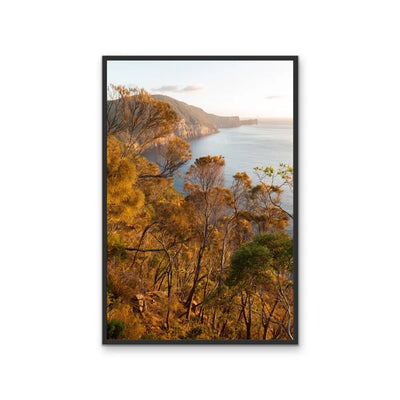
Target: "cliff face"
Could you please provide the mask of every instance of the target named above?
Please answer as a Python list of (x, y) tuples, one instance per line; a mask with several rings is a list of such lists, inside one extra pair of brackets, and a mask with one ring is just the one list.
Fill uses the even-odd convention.
[[(211, 134), (217, 133), (220, 128), (231, 128), (238, 127), (242, 125), (249, 125), (258, 123), (257, 119), (240, 120), (239, 116), (230, 116), (226, 117), (207, 113), (200, 108), (185, 103), (164, 95), (153, 95), (154, 98), (169, 103), (176, 112), (179, 118), (179, 122), (176, 126), (174, 134), (184, 139), (192, 139)], [(125, 141), (128, 139), (122, 134), (118, 136), (120, 140)], [(164, 140), (160, 140), (161, 143)]]
[(238, 116), (229, 117), (225, 117), (209, 114), (213, 119), (215, 123), (218, 128), (230, 128), (237, 127), (241, 125), (240, 120)]
[(225, 117), (207, 113), (202, 109), (185, 103), (164, 95), (153, 95), (153, 97), (159, 100), (164, 101), (169, 103), (177, 113), (180, 120), (176, 127), (175, 134), (176, 135), (185, 139), (192, 139), (197, 137), (214, 133), (217, 133), (219, 128), (231, 128), (243, 125), (257, 124), (259, 122), (255, 119), (249, 120), (240, 120), (238, 116)]
[(197, 122), (187, 122), (183, 117), (177, 125), (175, 131), (175, 135), (185, 139), (192, 139), (201, 136), (219, 132), (218, 131), (217, 127), (212, 125), (202, 125)]
[(249, 125), (258, 124), (258, 120), (256, 119), (248, 119), (246, 120), (241, 120), (241, 125)]

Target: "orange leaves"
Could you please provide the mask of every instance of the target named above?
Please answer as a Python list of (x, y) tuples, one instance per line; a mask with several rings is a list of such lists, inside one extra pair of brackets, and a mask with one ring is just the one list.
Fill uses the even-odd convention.
[(190, 189), (198, 187), (201, 191), (205, 192), (209, 191), (212, 187), (219, 186), (224, 186), (224, 169), (225, 161), (223, 156), (211, 156), (209, 155), (207, 156), (196, 159), (194, 165), (191, 165), (186, 175), (185, 182), (189, 184), (187, 187), (189, 191)]
[(178, 170), (181, 167), (185, 164), (191, 159), (192, 155), (190, 148), (190, 144), (184, 140), (178, 137), (174, 136), (164, 144), (158, 145), (157, 150), (161, 160), (158, 164), (160, 168), (160, 176), (167, 177), (172, 177)]
[(122, 156), (127, 156), (134, 157), (143, 153), (156, 139), (164, 137), (172, 133), (178, 120), (177, 114), (172, 108), (170, 104), (155, 99), (143, 89), (132, 88), (110, 85), (108, 92), (107, 111), (106, 115), (107, 123), (107, 136), (113, 135), (126, 143), (126, 148)]
[(115, 223), (121, 222), (131, 224), (135, 215), (144, 204), (144, 195), (140, 190), (134, 187), (137, 177), (136, 169), (133, 163), (125, 158), (121, 158), (121, 148), (120, 144), (116, 138), (110, 137), (107, 142), (107, 221)]
[(203, 157), (202, 157), (195, 160), (195, 167), (200, 168), (213, 165), (223, 166), (225, 165), (225, 161), (223, 156), (222, 155), (216, 156), (212, 156), (208, 155)]

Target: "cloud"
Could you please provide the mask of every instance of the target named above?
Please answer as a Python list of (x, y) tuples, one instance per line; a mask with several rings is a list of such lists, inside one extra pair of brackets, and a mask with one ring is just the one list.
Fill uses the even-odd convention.
[(279, 99), (283, 97), (284, 96), (276, 95), (272, 95), (265, 97), (265, 99), (270, 100)]
[(153, 88), (152, 91), (155, 92), (193, 92), (203, 90), (204, 88), (203, 86), (195, 85), (189, 85), (182, 88), (177, 87), (179, 86), (173, 85), (165, 85), (158, 88)]
[(204, 89), (204, 87), (203, 86), (195, 85), (189, 85), (180, 90), (182, 92), (189, 92), (200, 91)]
[(158, 88), (153, 88), (152, 91), (163, 92), (177, 92), (179, 90), (177, 85), (166, 85)]

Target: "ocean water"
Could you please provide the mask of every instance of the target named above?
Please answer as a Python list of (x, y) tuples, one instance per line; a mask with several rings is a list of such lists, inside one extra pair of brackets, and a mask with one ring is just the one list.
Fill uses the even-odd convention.
[[(237, 172), (247, 172), (253, 181), (253, 185), (258, 184), (258, 179), (253, 169), (254, 167), (269, 166), (278, 168), (280, 163), (293, 165), (293, 128), (287, 121), (281, 120), (275, 121), (260, 121), (258, 125), (246, 125), (235, 128), (221, 129), (219, 133), (214, 134), (191, 140), (192, 161), (200, 157), (208, 155), (223, 155), (225, 159), (225, 186), (230, 187), (232, 183), (233, 177)], [(289, 188), (285, 188), (282, 198), (282, 207), (289, 212), (293, 213), (293, 193)], [(175, 176), (174, 180), (174, 187), (183, 195), (184, 176), (192, 162), (189, 162), (179, 170), (182, 177)], [(291, 233), (291, 227), (287, 230)]]

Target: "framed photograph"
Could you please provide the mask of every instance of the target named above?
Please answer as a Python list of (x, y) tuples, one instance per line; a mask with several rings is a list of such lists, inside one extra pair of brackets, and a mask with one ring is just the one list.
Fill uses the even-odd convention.
[(103, 344), (298, 344), (298, 56), (103, 56)]

